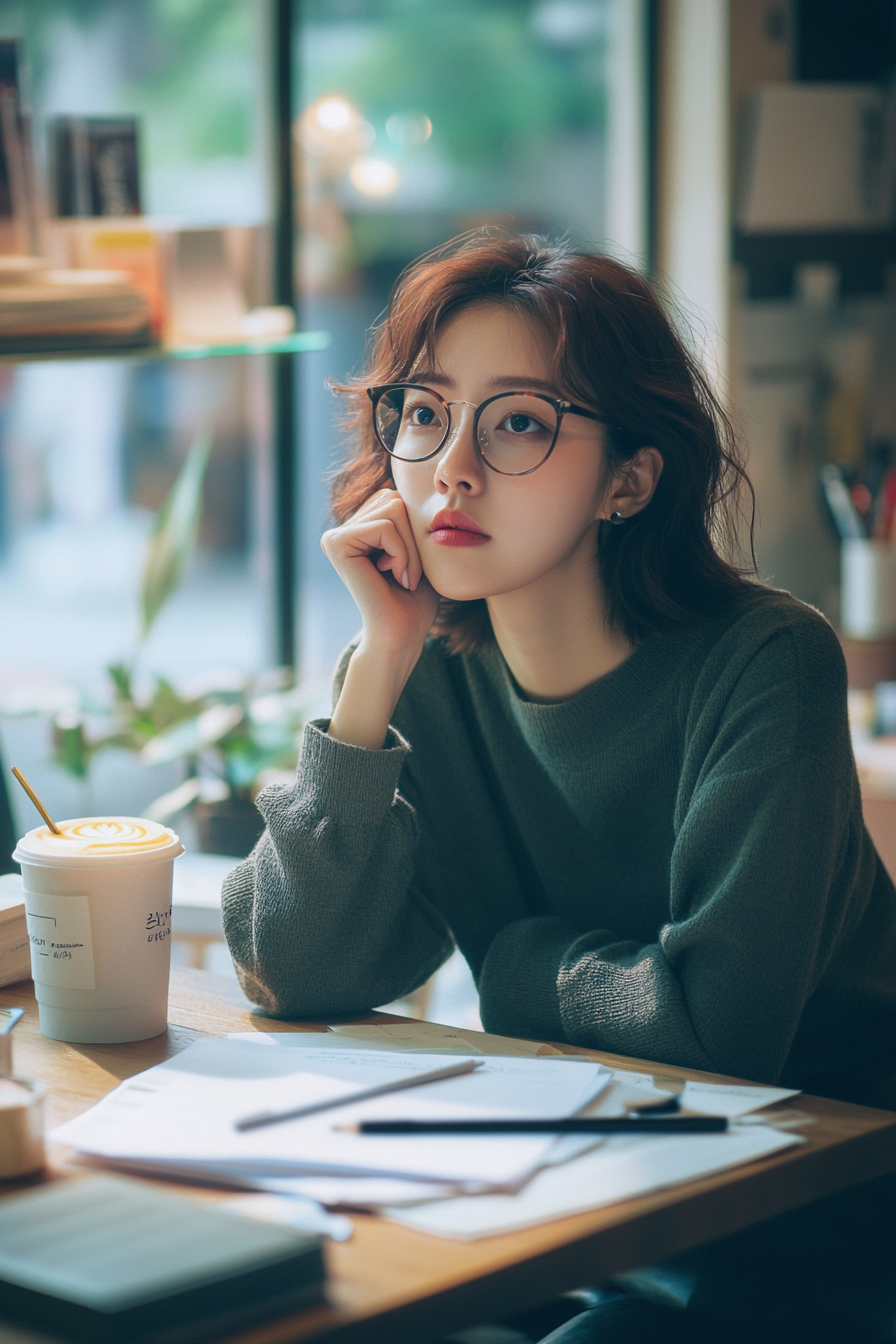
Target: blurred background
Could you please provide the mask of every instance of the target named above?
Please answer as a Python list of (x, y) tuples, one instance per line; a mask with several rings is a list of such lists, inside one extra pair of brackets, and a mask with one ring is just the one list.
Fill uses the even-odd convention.
[[(337, 404), (326, 383), (359, 370), (368, 334), (406, 263), (463, 231), (492, 223), (550, 234), (614, 254), (656, 278), (732, 411), (757, 491), (756, 550), (762, 577), (822, 609), (843, 633), (868, 811), (896, 797), (886, 738), (896, 727), (896, 10), (893, 0), (289, 0), (0, 0), (0, 741), (59, 815), (130, 811), (174, 818), (196, 846), (236, 855), (252, 843), (251, 793), (292, 766), (301, 719), (327, 709), (331, 667), (357, 627), (355, 609), (318, 549), (327, 518), (327, 479), (341, 452)], [(93, 267), (97, 296), (117, 265), (131, 287), (128, 335), (22, 338), (3, 313), (44, 302)], [(58, 269), (29, 291), (22, 256)], [(28, 803), (13, 797), (15, 828), (34, 824)], [(877, 843), (896, 852), (887, 813)], [(216, 841), (212, 814), (227, 813)]]

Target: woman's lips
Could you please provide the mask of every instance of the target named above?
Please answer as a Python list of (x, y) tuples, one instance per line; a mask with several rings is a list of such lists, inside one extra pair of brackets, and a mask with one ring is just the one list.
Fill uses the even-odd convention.
[(430, 530), (430, 538), (436, 545), (452, 547), (462, 547), (479, 546), (491, 539), (477, 524), (458, 511), (446, 510), (438, 513), (433, 519)]

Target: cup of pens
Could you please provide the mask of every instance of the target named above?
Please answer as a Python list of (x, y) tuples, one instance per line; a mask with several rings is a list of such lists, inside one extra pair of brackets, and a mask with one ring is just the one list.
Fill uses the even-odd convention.
[(858, 640), (879, 640), (896, 636), (896, 544), (885, 540), (867, 537), (857, 537), (841, 540), (841, 583), (840, 626), (845, 635)]
[(844, 635), (856, 640), (884, 640), (896, 636), (896, 471), (878, 472), (877, 490), (872, 491), (865, 482), (857, 482), (850, 488), (839, 465), (829, 464), (819, 471), (822, 490), (840, 539), (841, 574), (840, 609), (840, 627)]

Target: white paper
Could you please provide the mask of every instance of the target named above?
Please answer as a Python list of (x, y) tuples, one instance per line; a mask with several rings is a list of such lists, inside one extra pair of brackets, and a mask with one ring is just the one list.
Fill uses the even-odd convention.
[(515, 1195), (489, 1194), (456, 1198), (410, 1208), (385, 1208), (381, 1212), (392, 1221), (438, 1236), (468, 1241), (515, 1230), (612, 1204), (758, 1159), (805, 1140), (759, 1125), (717, 1135), (612, 1137), (603, 1146), (566, 1165), (547, 1168), (537, 1173), (525, 1188)]
[(799, 1090), (758, 1085), (718, 1085), (688, 1080), (680, 1096), (680, 1104), (684, 1109), (708, 1115), (726, 1116), (733, 1118), (753, 1112), (782, 1100), (799, 1094)]
[(218, 1203), (215, 1209), (261, 1221), (279, 1223), (307, 1232), (328, 1236), (333, 1240), (344, 1241), (350, 1239), (354, 1227), (348, 1218), (327, 1213), (319, 1202), (292, 1192), (276, 1193), (243, 1194)]
[(33, 978), (42, 984), (75, 989), (96, 989), (89, 901), (87, 894), (70, 894), (63, 896), (34, 892), (25, 889), (26, 920), (30, 944)]
[(233, 1122), (253, 1111), (284, 1109), (410, 1070), (422, 1073), (444, 1065), (444, 1057), (385, 1052), (259, 1048), (257, 1044), (209, 1038), (195, 1043), (177, 1056), (127, 1081), (90, 1111), (56, 1131), (54, 1137), (94, 1157), (179, 1172), (244, 1178), (321, 1174), (409, 1176), (445, 1183), (468, 1182), (495, 1187), (519, 1184), (540, 1164), (553, 1142), (552, 1136), (476, 1136), (416, 1138), (347, 1134), (334, 1127), (372, 1118), (426, 1119), (572, 1115), (600, 1091), (610, 1076), (600, 1065), (504, 1058), (486, 1059), (476, 1072), (256, 1130), (236, 1132)]
[(256, 1181), (258, 1188), (274, 1193), (307, 1198), (329, 1208), (376, 1209), (384, 1205), (407, 1206), (476, 1191), (459, 1185), (381, 1177), (301, 1177), (284, 1179), (270, 1178)]
[(570, 1059), (592, 1062), (587, 1054), (567, 1053), (551, 1045), (476, 1031), (470, 1031), (423, 1021), (410, 1021), (396, 1023), (329, 1026), (328, 1033), (378, 1048), (433, 1051), (467, 1054), (478, 1053), (491, 1056)]

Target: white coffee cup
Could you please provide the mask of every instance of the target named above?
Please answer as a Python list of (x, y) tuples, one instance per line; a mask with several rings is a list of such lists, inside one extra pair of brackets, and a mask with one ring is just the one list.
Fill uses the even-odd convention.
[(166, 1031), (170, 949), (173, 860), (185, 851), (176, 833), (156, 823), (130, 817), (92, 817), (57, 823), (61, 834), (53, 834), (46, 825), (30, 831), (19, 841), (13, 857), (21, 864), (25, 890), (26, 915), (41, 1033), (53, 1039), (76, 1043), (116, 1043), (146, 1039)]

